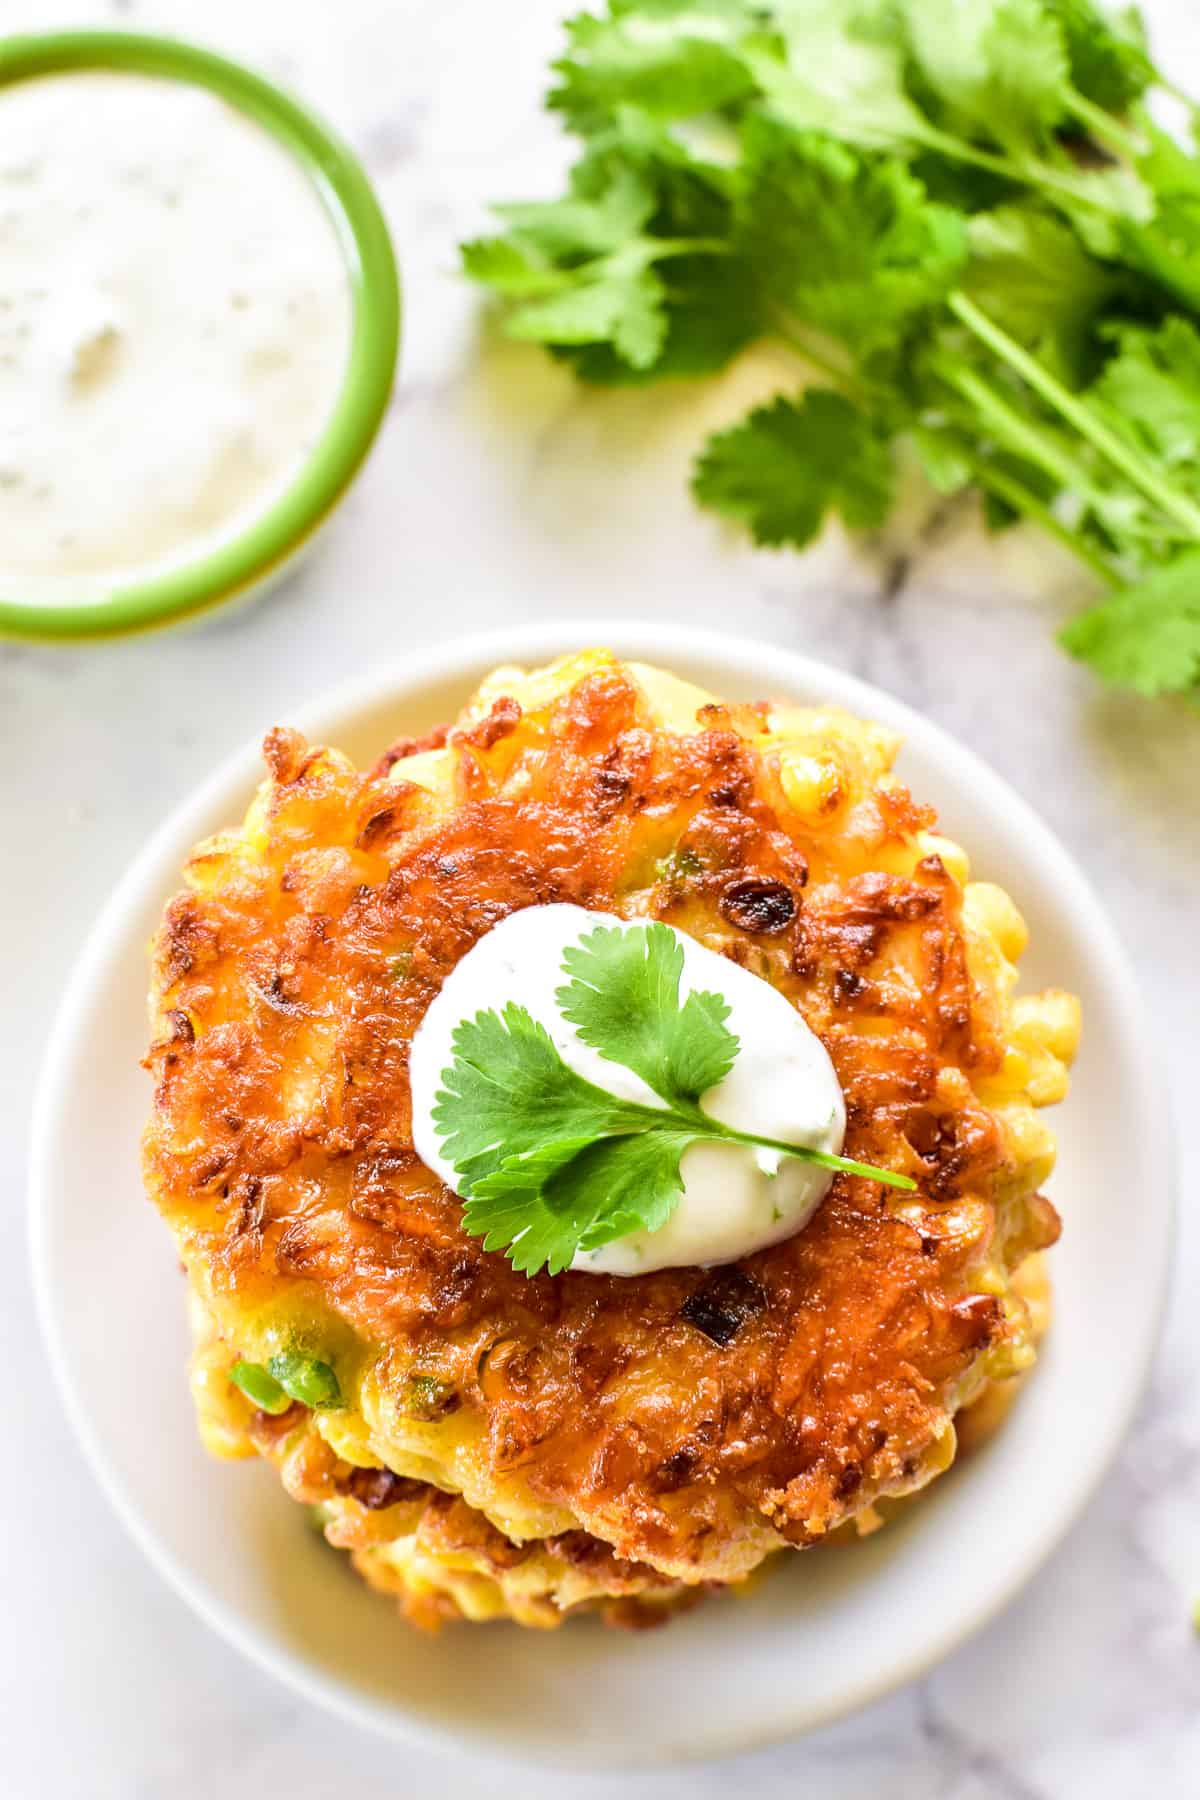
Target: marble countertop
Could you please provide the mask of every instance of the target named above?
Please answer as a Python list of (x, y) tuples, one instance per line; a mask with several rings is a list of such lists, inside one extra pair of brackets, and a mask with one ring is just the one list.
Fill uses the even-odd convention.
[[(1139, 968), (1187, 1122), (1200, 1076), (1195, 943), (1200, 867), (1200, 724), (1188, 708), (1105, 693), (1052, 646), (1052, 628), (1078, 596), (1077, 576), (1043, 540), (1020, 536), (985, 546), (969, 513), (935, 521), (916, 552), (898, 538), (862, 554), (833, 537), (803, 559), (752, 552), (691, 507), (684, 479), (693, 444), (780, 372), (750, 364), (722, 386), (586, 396), (535, 351), (489, 340), (455, 267), (455, 240), (481, 228), (487, 198), (550, 192), (565, 153), (538, 102), (562, 7), (553, 0), (208, 0), (0, 0), (0, 31), (98, 19), (197, 34), (292, 84), (345, 130), (378, 182), (402, 258), (407, 293), (403, 379), (369, 468), (314, 561), (269, 600), (191, 631), (81, 650), (0, 645), (0, 1123), (8, 1150), (13, 1248), (0, 1269), (0, 1347), (11, 1480), (0, 1499), (6, 1570), (0, 1652), (0, 1789), (15, 1800), (327, 1800), (331, 1794), (490, 1796), (498, 1776), (481, 1765), (402, 1752), (311, 1711), (216, 1640), (146, 1566), (109, 1512), (66, 1430), (40, 1349), (19, 1238), (27, 1123), (39, 1052), (63, 981), (97, 907), (152, 827), (223, 755), (331, 684), (418, 644), (508, 622), (596, 615), (689, 620), (803, 649), (892, 689), (970, 743), (1041, 809), (1097, 883)], [(995, 1624), (919, 1684), (810, 1739), (722, 1766), (620, 1778), (626, 1800), (713, 1800), (731, 1790), (838, 1800), (1118, 1800), (1200, 1793), (1200, 1647), (1188, 1619), (1200, 1582), (1200, 1343), (1194, 1325), (1200, 1234), (1193, 1208), (1200, 1166), (1189, 1132), (1183, 1153), (1183, 1215), (1175, 1296), (1151, 1390), (1116, 1470), (1043, 1576)], [(1151, 7), (1169, 69), (1200, 87), (1200, 7), (1166, 0)], [(517, 1777), (524, 1800), (608, 1795), (616, 1778), (531, 1772)]]

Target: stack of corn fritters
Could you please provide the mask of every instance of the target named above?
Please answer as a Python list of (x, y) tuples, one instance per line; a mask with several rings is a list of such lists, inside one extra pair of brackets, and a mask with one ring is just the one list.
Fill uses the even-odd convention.
[[(741, 1582), (771, 1553), (878, 1525), (889, 1500), (919, 1489), (954, 1460), (957, 1413), (979, 1434), (1029, 1365), (1047, 1302), (1038, 1254), (1058, 1236), (1056, 1212), (1038, 1190), (1053, 1164), (1053, 1140), (1034, 1110), (1062, 1097), (1079, 1027), (1075, 1002), (1060, 991), (1013, 997), (1025, 927), (1001, 889), (967, 880), (966, 859), (890, 772), (896, 739), (837, 710), (723, 703), (673, 677), (596, 650), (536, 671), (496, 670), (450, 730), (396, 742), (368, 774), (280, 729), (264, 744), (269, 772), (244, 824), (197, 847), (155, 942), (151, 999), (154, 1106), (145, 1141), (145, 1179), (186, 1263), (198, 1331), (192, 1383), (206, 1444), (219, 1454), (267, 1456), (294, 1497), (319, 1507), (326, 1535), (418, 1622), (503, 1616), (541, 1627), (585, 1607), (622, 1622), (651, 1621), (713, 1586)], [(812, 1221), (792, 1239), (723, 1269), (677, 1268), (628, 1279), (572, 1273), (528, 1279), (463, 1231), (460, 1202), (414, 1155), (407, 1067), (411, 1038), (447, 973), (483, 933), (515, 909), (555, 901), (672, 924), (769, 981), (793, 1002), (828, 1049), (847, 1099), (846, 1155), (912, 1175), (915, 1195), (839, 1175)], [(320, 1359), (336, 1372), (339, 1404), (262, 1413), (228, 1380), (232, 1364), (292, 1352)]]

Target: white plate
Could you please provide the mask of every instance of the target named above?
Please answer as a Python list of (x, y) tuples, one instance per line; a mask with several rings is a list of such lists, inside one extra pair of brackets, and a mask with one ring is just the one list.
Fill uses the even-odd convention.
[(596, 624), (536, 629), (455, 643), (316, 704), (291, 723), (368, 761), (399, 732), (419, 732), (452, 714), (484, 670), (501, 661), (539, 662), (593, 641), (665, 666), (728, 697), (782, 696), (840, 703), (905, 734), (901, 771), (972, 854), (975, 872), (1011, 890), (1032, 927), (1025, 983), (1062, 985), (1081, 994), (1086, 1028), (1070, 1099), (1056, 1114), (1061, 1158), (1051, 1189), (1066, 1226), (1054, 1259), (1057, 1319), (1036, 1374), (1002, 1432), (981, 1455), (931, 1488), (903, 1522), (840, 1554), (796, 1556), (747, 1598), (717, 1598), (660, 1632), (630, 1636), (579, 1620), (550, 1636), (503, 1626), (449, 1628), (433, 1640), (414, 1633), (317, 1540), (267, 1467), (213, 1463), (199, 1450), (185, 1380), (184, 1292), (169, 1234), (140, 1193), (137, 1143), (150, 1096), (144, 1075), (146, 946), (192, 842), (241, 816), (260, 771), (256, 747), (237, 756), (163, 827), (116, 890), (68, 987), (45, 1066), (35, 1122), (32, 1185), (34, 1280), (55, 1370), (74, 1426), (118, 1513), (160, 1571), (222, 1635), (310, 1699), (402, 1739), (590, 1765), (679, 1761), (756, 1746), (820, 1724), (916, 1676), (990, 1618), (1027, 1581), (1071, 1524), (1112, 1459), (1143, 1385), (1161, 1314), (1171, 1245), (1170, 1131), (1164, 1092), (1134, 980), (1099, 902), (1057, 841), (1002, 781), (938, 729), (883, 693), (809, 659), (684, 628)]

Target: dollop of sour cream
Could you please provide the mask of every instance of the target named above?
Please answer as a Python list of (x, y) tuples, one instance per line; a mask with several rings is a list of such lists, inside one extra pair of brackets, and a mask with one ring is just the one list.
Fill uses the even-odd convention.
[[(517, 911), (485, 934), (451, 972), (415, 1034), (410, 1057), (414, 1145), (423, 1162), (454, 1190), (458, 1173), (444, 1156), (431, 1113), (454, 1056), (452, 1038), (461, 1021), (516, 1000), (544, 1026), (563, 1058), (579, 1075), (615, 1096), (661, 1108), (663, 1103), (637, 1075), (585, 1044), (558, 1009), (554, 993), (564, 985), (563, 952), (597, 927), (637, 923), (567, 904), (550, 904)], [(839, 1154), (845, 1131), (844, 1097), (826, 1050), (793, 1006), (772, 985), (676, 930), (684, 956), (680, 998), (695, 990), (717, 991), (731, 1008), (727, 1024), (741, 1045), (729, 1075), (701, 1097), (701, 1107), (715, 1119), (746, 1133)], [(591, 1252), (578, 1252), (571, 1266), (577, 1270), (629, 1277), (668, 1267), (728, 1263), (780, 1241), (803, 1229), (828, 1191), (833, 1175), (821, 1167), (774, 1152), (736, 1144), (698, 1143), (682, 1158), (683, 1193), (669, 1221), (656, 1233), (638, 1229)]]
[(315, 187), (301, 167), (267, 131), (213, 94), (185, 82), (127, 73), (83, 71), (43, 76), (0, 87), (0, 596), (31, 604), (101, 602), (120, 585), (162, 574), (238, 535), (294, 482), (336, 404), (349, 354), (352, 304), (344, 254)]

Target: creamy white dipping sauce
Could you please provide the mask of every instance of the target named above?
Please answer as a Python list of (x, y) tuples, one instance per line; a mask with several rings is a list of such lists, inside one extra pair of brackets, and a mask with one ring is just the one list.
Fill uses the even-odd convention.
[[(583, 1043), (556, 1005), (555, 991), (564, 985), (563, 952), (597, 927), (639, 923), (565, 904), (531, 907), (506, 918), (477, 942), (450, 974), (414, 1036), (410, 1058), (414, 1145), (423, 1162), (453, 1189), (458, 1173), (443, 1155), (431, 1114), (453, 1056), (452, 1037), (460, 1021), (515, 1000), (546, 1028), (564, 1060), (582, 1077), (615, 1096), (659, 1108), (664, 1104), (640, 1078)], [(682, 933), (674, 932), (685, 953), (680, 998), (695, 990), (716, 991), (731, 1007), (727, 1024), (741, 1045), (729, 1075), (701, 1097), (702, 1108), (720, 1122), (745, 1132), (838, 1155), (845, 1132), (844, 1099), (825, 1047), (786, 998), (764, 981)], [(830, 1187), (831, 1171), (774, 1152), (737, 1145), (700, 1143), (688, 1148), (682, 1159), (683, 1194), (668, 1222), (657, 1232), (636, 1231), (574, 1259), (571, 1268), (627, 1277), (667, 1267), (728, 1263), (791, 1236), (807, 1223)]]
[(99, 601), (118, 586), (160, 574), (217, 547), (244, 529), (295, 479), (332, 411), (347, 365), (352, 313), (348, 274), (332, 223), (305, 172), (268, 132), (206, 90), (183, 82), (121, 73), (79, 72), (31, 79), (0, 89), (0, 599), (39, 603)]

